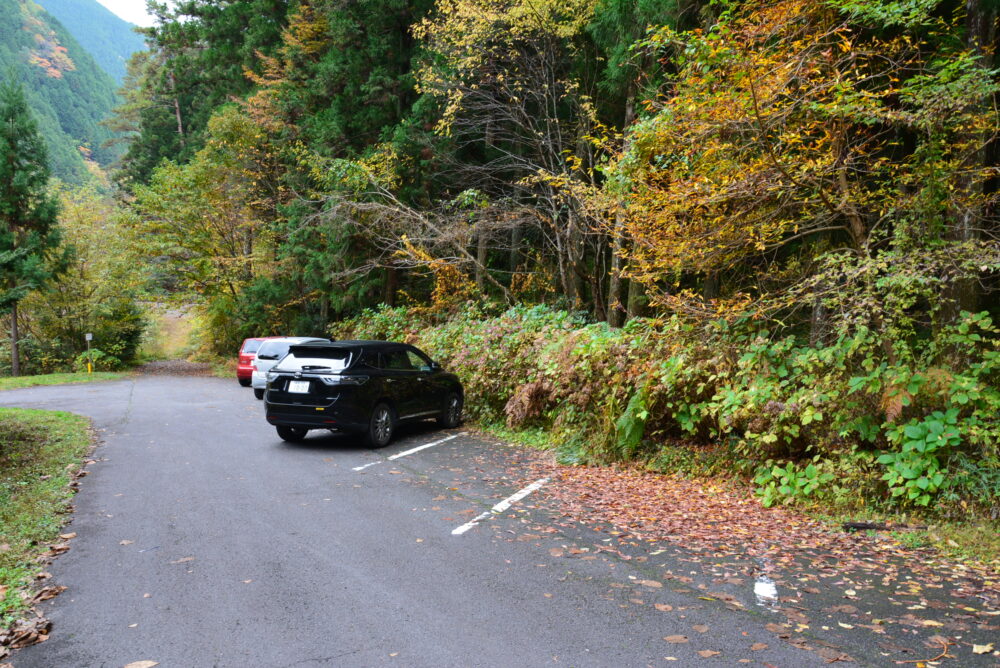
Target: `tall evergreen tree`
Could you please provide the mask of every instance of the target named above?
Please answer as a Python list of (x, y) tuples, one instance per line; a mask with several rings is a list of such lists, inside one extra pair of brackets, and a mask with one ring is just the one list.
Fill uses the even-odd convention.
[(17, 307), (19, 301), (51, 277), (53, 268), (46, 258), (60, 244), (57, 224), (58, 204), (48, 191), (49, 170), (44, 142), (28, 107), (22, 87), (13, 81), (0, 82), (0, 313), (11, 313), (11, 351), (12, 375), (20, 375), (20, 363), (18, 346)]

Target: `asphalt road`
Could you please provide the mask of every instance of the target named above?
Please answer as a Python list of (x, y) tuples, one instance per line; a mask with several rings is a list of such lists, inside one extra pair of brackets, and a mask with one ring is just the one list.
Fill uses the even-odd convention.
[[(671, 585), (652, 586), (643, 563), (593, 551), (580, 538), (587, 529), (570, 526), (544, 507), (545, 487), (459, 535), (452, 532), (530, 482), (526, 452), (477, 435), (439, 431), (430, 423), (407, 430), (385, 449), (372, 451), (353, 439), (314, 432), (303, 445), (284, 444), (264, 421), (261, 403), (233, 381), (195, 377), (140, 376), (132, 380), (0, 392), (0, 405), (66, 410), (91, 417), (102, 441), (75, 500), (72, 549), (51, 564), (52, 581), (69, 589), (41, 607), (54, 624), (50, 640), (12, 654), (15, 668), (118, 667), (146, 659), (163, 667), (420, 666), (515, 666), (771, 665), (780, 667), (826, 665), (822, 657), (778, 641), (764, 626), (775, 620), (766, 609), (754, 607), (749, 587), (742, 610), (709, 599), (703, 591)], [(388, 457), (449, 436), (456, 437), (389, 462)], [(690, 639), (677, 645), (663, 639), (676, 634)]]

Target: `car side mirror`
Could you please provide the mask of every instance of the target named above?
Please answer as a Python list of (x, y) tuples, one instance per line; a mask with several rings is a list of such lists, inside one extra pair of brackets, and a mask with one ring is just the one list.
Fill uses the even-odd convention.
[(429, 367), (431, 371), (437, 371), (441, 369), (441, 365), (436, 362), (432, 361)]

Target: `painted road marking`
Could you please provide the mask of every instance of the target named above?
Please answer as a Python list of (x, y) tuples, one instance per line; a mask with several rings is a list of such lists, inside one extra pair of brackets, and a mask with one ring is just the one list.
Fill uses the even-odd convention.
[(495, 515), (502, 513), (511, 507), (512, 504), (524, 498), (544, 485), (551, 479), (546, 477), (531, 484), (504, 500), (494, 506), (488, 511), (481, 514), (469, 522), (453, 530), (451, 535), (460, 535), (464, 533), (475, 526), (480, 522)]
[(386, 460), (380, 460), (356, 467), (352, 468), (353, 471), (360, 471), (385, 461), (392, 461), (400, 458), (440, 444), (458, 437), (466, 435), (468, 432), (462, 432), (411, 449), (393, 455), (386, 458)]

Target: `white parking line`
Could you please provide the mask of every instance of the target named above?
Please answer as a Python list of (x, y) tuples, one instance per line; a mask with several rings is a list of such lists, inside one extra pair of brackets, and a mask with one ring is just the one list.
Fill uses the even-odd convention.
[(467, 432), (462, 432), (411, 449), (393, 455), (386, 458), (386, 460), (380, 460), (356, 467), (352, 468), (353, 471), (360, 471), (385, 461), (392, 461), (400, 458), (440, 444), (453, 439), (467, 434)]
[(492, 509), (481, 514), (469, 522), (453, 530), (451, 535), (460, 535), (472, 528), (485, 519), (504, 512), (511, 507), (512, 504), (524, 498), (547, 483), (551, 479), (547, 477), (534, 482), (506, 499), (495, 505)]

